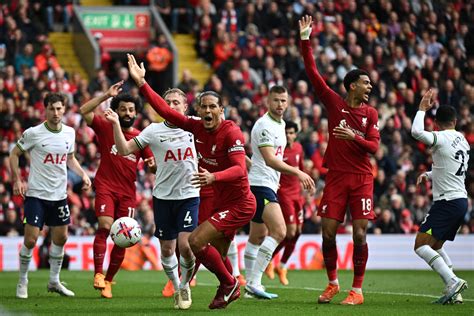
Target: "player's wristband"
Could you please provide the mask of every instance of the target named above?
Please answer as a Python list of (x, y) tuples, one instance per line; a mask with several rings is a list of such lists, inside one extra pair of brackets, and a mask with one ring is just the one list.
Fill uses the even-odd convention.
[(301, 40), (309, 40), (312, 29), (311, 27), (308, 27), (304, 28), (304, 29), (300, 31), (300, 36)]

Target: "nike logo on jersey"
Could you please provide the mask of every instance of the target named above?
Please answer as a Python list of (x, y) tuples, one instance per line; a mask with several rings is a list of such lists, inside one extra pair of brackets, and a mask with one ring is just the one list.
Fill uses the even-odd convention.
[(361, 213), (365, 216), (370, 214), (370, 211), (364, 211)]
[(184, 228), (187, 228), (193, 226), (193, 224), (189, 224), (187, 225), (183, 225)]
[(196, 139), (196, 143), (204, 144), (204, 142), (203, 142), (198, 139)]
[(340, 110), (344, 113), (350, 113), (350, 112), (344, 109)]
[(44, 147), (48, 144), (42, 144), (42, 147)]

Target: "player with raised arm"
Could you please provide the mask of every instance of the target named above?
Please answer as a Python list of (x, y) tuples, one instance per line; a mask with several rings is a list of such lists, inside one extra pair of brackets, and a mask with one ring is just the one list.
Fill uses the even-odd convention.
[[(25, 197), (24, 210), (24, 221), (25, 227), (24, 240), (19, 255), (20, 259), (19, 280), (16, 291), (16, 297), (24, 299), (28, 298), (28, 271), (34, 248), (40, 232), (45, 224), (51, 229), (52, 242), (49, 254), (50, 276), (47, 291), (70, 297), (76, 295), (61, 283), (59, 277), (64, 255), (64, 246), (68, 237), (68, 225), (70, 221), (70, 213), (67, 201), (67, 166), (82, 178), (83, 184), (83, 189), (90, 189), (91, 181), (74, 156), (75, 146), (75, 130), (71, 127), (64, 125), (62, 121), (65, 111), (66, 96), (56, 93), (50, 93), (45, 97), (44, 102), (46, 113), (46, 121), (39, 125), (27, 129), (10, 153), (10, 163), (13, 179), (13, 194)], [(30, 169), (27, 187), (21, 178), (19, 168), (19, 157), (27, 151), (30, 155)]]
[(121, 92), (122, 81), (111, 86), (106, 93), (90, 100), (80, 107), (80, 112), (86, 122), (94, 131), (98, 140), (101, 159), (94, 183), (96, 193), (95, 210), (99, 226), (95, 236), (93, 248), (94, 256), (94, 288), (101, 291), (101, 296), (105, 298), (112, 298), (112, 279), (118, 271), (124, 259), (125, 249), (114, 245), (110, 255), (110, 261), (106, 276), (103, 272), (103, 265), (106, 248), (106, 241), (109, 235), (111, 226), (115, 219), (126, 216), (133, 217), (135, 212), (136, 202), (136, 171), (140, 158), (144, 159), (153, 171), (155, 167), (153, 156), (150, 149), (139, 150), (126, 156), (118, 155), (115, 143), (112, 124), (100, 115), (94, 114), (95, 109), (103, 102), (112, 97), (110, 108), (118, 114), (120, 123), (126, 139), (131, 139), (140, 133), (132, 126), (136, 118), (137, 111), (141, 105), (140, 99)]
[(245, 141), (240, 128), (231, 121), (222, 119), (223, 109), (221, 97), (213, 91), (202, 92), (198, 100), (198, 113), (202, 120), (190, 118), (172, 110), (160, 96), (154, 92), (144, 79), (146, 73), (143, 63), (139, 66), (133, 56), (128, 54), (128, 62), (131, 76), (140, 88), (141, 93), (145, 96), (152, 106), (161, 116), (174, 125), (193, 133), (199, 158), (199, 172), (195, 174), (192, 183), (199, 187), (213, 185), (215, 214), (198, 226), (189, 237), (189, 242), (192, 250), (198, 260), (219, 279), (220, 284), (215, 297), (209, 306), (210, 309), (224, 308), (240, 296), (239, 281), (228, 271), (232, 268), (225, 265), (230, 265), (226, 257), (229, 246), (237, 230), (247, 224), (254, 215), (256, 203), (249, 186), (246, 165), (244, 145)]
[(246, 246), (244, 257), (247, 283), (246, 288), (246, 296), (270, 299), (277, 297), (277, 294), (267, 293), (261, 283), (262, 275), (272, 258), (273, 253), (279, 244), (286, 237), (286, 225), (276, 193), (278, 189), (281, 172), (297, 176), (305, 189), (314, 189), (314, 182), (310, 176), (299, 169), (289, 165), (283, 161), (283, 153), (286, 146), (285, 123), (282, 116), (288, 105), (288, 93), (284, 87), (276, 85), (270, 89), (267, 102), (268, 106), (268, 112), (256, 121), (251, 133), (252, 159), (252, 166), (249, 173), (249, 179), (252, 192), (255, 196), (257, 203), (257, 207), (255, 215), (251, 222), (250, 227), (249, 239)]
[(368, 221), (374, 218), (373, 205), (373, 177), (369, 154), (374, 154), (378, 148), (380, 138), (378, 124), (378, 115), (376, 110), (367, 104), (372, 87), (368, 73), (359, 69), (349, 71), (343, 79), (344, 86), (347, 92), (345, 99), (329, 88), (317, 69), (309, 38), (311, 33), (312, 17), (307, 15), (299, 20), (302, 53), (307, 74), (311, 82), (316, 95), (324, 105), (328, 113), (330, 135), (326, 152), (322, 163), (328, 170), (323, 196), (318, 213), (322, 218), (323, 255), (326, 267), (329, 283), (324, 292), (319, 296), (318, 303), (329, 303), (339, 291), (339, 284), (337, 276), (337, 251), (336, 238), (337, 228), (344, 219), (347, 205), (349, 206), (352, 219), (354, 248), (353, 253), (354, 276), (351, 290), (346, 298), (340, 303), (344, 305), (358, 305), (363, 303), (362, 287), (368, 255), (368, 248), (366, 240)]
[(455, 303), (462, 303), (461, 292), (467, 288), (467, 282), (457, 277), (451, 269), (452, 263), (443, 246), (446, 240), (453, 241), (457, 232), (463, 221), (468, 209), (467, 192), (465, 186), (465, 179), (468, 166), (470, 146), (462, 133), (455, 130), (456, 122), (456, 110), (450, 106), (441, 106), (436, 110), (435, 122), (440, 131), (430, 132), (424, 130), (424, 124), (425, 112), (432, 108), (433, 104), (432, 97), (434, 92), (430, 89), (422, 98), (412, 126), (412, 136), (432, 148), (432, 171), (426, 172), (420, 175), (417, 180), (417, 185), (424, 181), (431, 180), (433, 185), (433, 197), (434, 203), (422, 223), (416, 236), (414, 248), (417, 255), (430, 265), (430, 267), (440, 275), (445, 284), (444, 295), (438, 299), (435, 303), (445, 304), (451, 301)]
[[(280, 183), (277, 195), (282, 211), (285, 220), (287, 231), (285, 239), (279, 244), (273, 255), (274, 258), (282, 248), (285, 248), (278, 267), (274, 267), (271, 261), (267, 270), (271, 274), (276, 272), (279, 277), (280, 283), (287, 286), (289, 283), (287, 276), (287, 262), (294, 250), (298, 239), (301, 233), (304, 219), (303, 210), (303, 204), (301, 188), (298, 177), (286, 174), (282, 174), (280, 178)], [(304, 153), (302, 145), (296, 141), (298, 129), (297, 124), (291, 121), (287, 121), (285, 127), (287, 143), (284, 152), (283, 161), (289, 165), (304, 171)]]
[[(195, 147), (193, 134), (176, 127), (166, 121), (159, 123), (153, 123), (148, 126), (137, 136), (127, 141), (124, 136), (116, 113), (109, 109), (105, 112), (105, 117), (113, 124), (115, 143), (119, 154), (125, 156), (150, 146), (158, 166), (153, 191), (153, 198), (154, 218), (156, 227), (155, 236), (160, 240), (161, 258), (163, 268), (174, 287), (174, 308), (179, 309), (190, 309), (192, 302), (189, 282), (193, 274), (195, 263), (195, 258), (189, 245), (188, 239), (192, 231), (196, 228), (198, 223), (199, 189), (191, 184), (191, 177), (198, 172), (197, 153)], [(185, 93), (179, 89), (169, 89), (164, 94), (164, 99), (170, 108), (184, 115), (187, 109), (187, 101)], [(179, 250), (179, 264), (175, 252), (177, 243)], [(181, 270), (181, 282), (179, 279), (178, 264)]]

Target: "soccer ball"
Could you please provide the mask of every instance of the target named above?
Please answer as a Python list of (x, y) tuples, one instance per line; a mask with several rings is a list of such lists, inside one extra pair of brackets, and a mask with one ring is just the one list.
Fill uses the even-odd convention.
[(127, 248), (132, 246), (136, 244), (141, 240), (142, 236), (141, 228), (136, 220), (130, 217), (121, 217), (112, 224), (110, 232), (110, 236), (114, 243), (118, 246), (122, 248)]

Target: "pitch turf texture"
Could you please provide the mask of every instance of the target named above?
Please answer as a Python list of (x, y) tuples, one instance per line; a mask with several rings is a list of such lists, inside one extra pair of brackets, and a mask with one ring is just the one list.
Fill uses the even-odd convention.
[(290, 286), (284, 287), (276, 280), (270, 281), (265, 275), (263, 281), (268, 291), (279, 294), (279, 298), (271, 301), (243, 298), (244, 288), (240, 299), (221, 311), (210, 311), (207, 306), (215, 295), (217, 282), (214, 276), (207, 272), (198, 272), (198, 285), (192, 289), (193, 305), (189, 311), (173, 310), (173, 302), (171, 298), (163, 298), (160, 293), (167, 279), (163, 271), (140, 271), (136, 272), (120, 271), (115, 279), (117, 283), (113, 288), (114, 298), (109, 300), (100, 298), (99, 292), (92, 288), (93, 272), (63, 271), (60, 278), (77, 294), (74, 298), (61, 297), (55, 293), (47, 293), (46, 286), (49, 275), (48, 269), (29, 273), (29, 298), (25, 300), (15, 298), (16, 285), (18, 277), (17, 272), (0, 272), (0, 314), (61, 315), (141, 315), (202, 314), (207, 313), (233, 315), (270, 315), (274, 316), (295, 315), (380, 315), (384, 316), (393, 315), (474, 315), (474, 271), (457, 271), (458, 275), (466, 280), (473, 287), (463, 292), (464, 304), (458, 305), (436, 305), (430, 303), (441, 295), (442, 282), (439, 276), (430, 271), (367, 271), (364, 283), (365, 304), (358, 306), (342, 306), (337, 304), (344, 299), (352, 281), (352, 271), (341, 271), (339, 275), (342, 290), (330, 304), (318, 305), (316, 299), (326, 285), (326, 275), (324, 271), (289, 271)]

